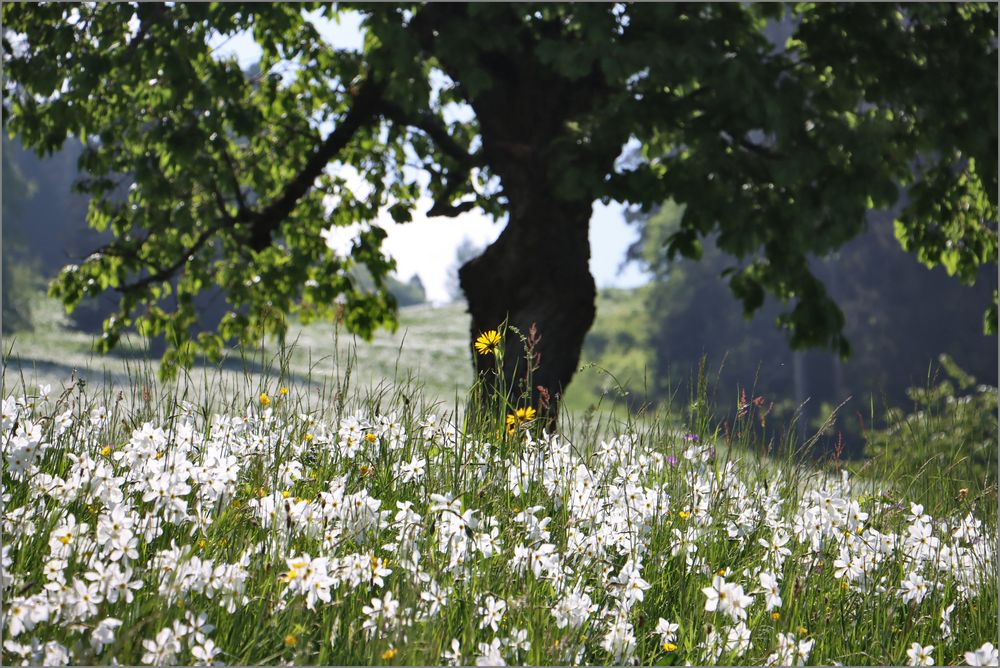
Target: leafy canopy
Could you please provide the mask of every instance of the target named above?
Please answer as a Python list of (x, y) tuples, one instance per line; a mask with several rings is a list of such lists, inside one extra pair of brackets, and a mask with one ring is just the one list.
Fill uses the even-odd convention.
[[(91, 197), (90, 225), (114, 233), (113, 242), (62, 272), (50, 289), (69, 308), (109, 288), (120, 293), (120, 311), (106, 322), (101, 347), (108, 351), (129, 325), (172, 342), (165, 362), (191, 363), (197, 350), (217, 358), (225, 341), (249, 342), (262, 334), (283, 335), (292, 312), (308, 319), (339, 315), (362, 336), (394, 321), (394, 301), (384, 288), (393, 264), (379, 249), (386, 232), (375, 221), (383, 209), (397, 222), (409, 221), (421, 193), (434, 199), (430, 215), (451, 215), (474, 207), (501, 218), (506, 204), (492, 161), (495, 154), (476, 117), (444, 113), (453, 102), (477, 108), (511, 61), (542, 71), (587, 104), (574, 103), (563, 126), (551, 129), (549, 164), (559, 198), (615, 199), (648, 208), (670, 198), (685, 207), (680, 227), (666, 242), (669, 255), (700, 256), (699, 238), (718, 232), (718, 247), (739, 260), (729, 271), (729, 285), (750, 314), (772, 293), (789, 305), (779, 319), (794, 347), (826, 345), (846, 355), (842, 315), (808, 267), (808, 256), (826, 254), (863, 230), (865, 209), (892, 206), (906, 188), (907, 202), (895, 224), (897, 239), (928, 266), (941, 265), (964, 282), (997, 257), (997, 6), (993, 4), (802, 4), (793, 6), (738, 4), (391, 5), (255, 4), (8, 4), (3, 4), (6, 129), (40, 152), (53, 152), (72, 134), (86, 142), (79, 189)], [(361, 13), (366, 36), (361, 54), (323, 41), (311, 17), (335, 18), (347, 8)], [(215, 332), (189, 336), (197, 321), (192, 298), (212, 283), (221, 287), (232, 309)], [(220, 58), (211, 45), (246, 30), (263, 50), (257, 71), (244, 73), (233, 58)], [(630, 141), (641, 147), (637, 158), (606, 166), (584, 158)], [(331, 226), (358, 230), (349, 252), (337, 253), (323, 242)], [(367, 269), (375, 289), (366, 290), (351, 277), (354, 266)], [(986, 325), (996, 327), (995, 302)]]

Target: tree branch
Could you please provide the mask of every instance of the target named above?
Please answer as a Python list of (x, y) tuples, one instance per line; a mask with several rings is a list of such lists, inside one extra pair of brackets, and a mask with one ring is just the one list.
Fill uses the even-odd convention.
[(452, 138), (443, 122), (434, 114), (427, 112), (421, 112), (415, 115), (408, 114), (403, 108), (391, 101), (385, 100), (380, 105), (384, 116), (388, 119), (398, 123), (419, 129), (426, 133), (444, 153), (462, 165), (469, 168), (484, 165), (484, 160), (480, 153), (471, 154)]
[(364, 81), (355, 97), (353, 105), (343, 119), (311, 155), (295, 178), (287, 184), (280, 196), (261, 211), (246, 216), (251, 223), (250, 247), (259, 251), (271, 243), (271, 234), (290, 214), (298, 202), (310, 189), (327, 164), (350, 142), (358, 131), (377, 117), (384, 84), (369, 78)]
[[(235, 217), (227, 215), (221, 194), (213, 184), (213, 193), (223, 215), (221, 221), (200, 233), (192, 244), (182, 252), (175, 262), (157, 269), (143, 278), (117, 287), (119, 293), (135, 292), (153, 283), (170, 279), (184, 266), (190, 256), (199, 251), (215, 234), (243, 223), (250, 223), (250, 237), (247, 243), (255, 250), (261, 250), (271, 243), (271, 234), (292, 211), (298, 202), (309, 190), (323, 169), (338, 152), (343, 149), (360, 129), (377, 117), (383, 84), (368, 79), (363, 83), (350, 110), (337, 126), (317, 148), (294, 179), (288, 183), (279, 197), (261, 211), (256, 212), (244, 207), (242, 201), (240, 214)], [(237, 197), (243, 199), (238, 186)]]
[(134, 292), (153, 283), (167, 280), (173, 276), (182, 266), (188, 262), (188, 258), (199, 250), (215, 233), (228, 226), (231, 222), (226, 220), (226, 224), (219, 224), (202, 232), (191, 246), (182, 253), (180, 258), (171, 265), (159, 269), (153, 273), (134, 282), (116, 287), (116, 291), (123, 293)]
[(248, 209), (244, 198), (237, 175), (235, 165), (224, 145), (222, 146), (221, 153), (228, 167), (235, 196), (238, 207), (238, 213), (243, 216)]
[(383, 100), (380, 106), (384, 117), (397, 123), (419, 129), (428, 135), (434, 143), (443, 153), (459, 163), (461, 170), (455, 173), (448, 171), (445, 191), (435, 201), (426, 214), (430, 217), (444, 216), (454, 217), (466, 212), (475, 207), (475, 203), (467, 201), (452, 206), (448, 201), (466, 180), (471, 169), (486, 164), (481, 153), (470, 153), (452, 138), (443, 122), (434, 114), (427, 112), (421, 112), (414, 115), (407, 113), (403, 108), (391, 101)]

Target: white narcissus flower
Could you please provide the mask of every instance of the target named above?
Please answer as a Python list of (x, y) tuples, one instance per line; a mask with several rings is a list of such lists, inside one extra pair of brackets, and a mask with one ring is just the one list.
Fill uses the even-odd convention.
[(478, 646), (479, 655), (476, 659), (476, 666), (503, 666), (507, 665), (501, 652), (501, 640), (498, 638), (494, 638), (490, 643), (479, 643)]
[(746, 619), (746, 609), (752, 602), (752, 597), (745, 595), (741, 585), (726, 582), (723, 576), (716, 575), (713, 579), (713, 585), (702, 589), (707, 598), (705, 610), (711, 612), (717, 611), (728, 614), (732, 619)]
[(97, 654), (101, 654), (105, 646), (111, 644), (115, 641), (115, 631), (122, 625), (122, 620), (110, 617), (101, 621), (95, 628), (91, 636), (91, 645)]
[(484, 606), (480, 606), (479, 613), (482, 617), (479, 624), (479, 629), (488, 626), (495, 632), (498, 630), (498, 625), (502, 618), (506, 609), (506, 602), (501, 599), (497, 599), (491, 595), (486, 598)]
[(900, 595), (904, 602), (908, 602), (912, 601), (919, 604), (927, 594), (931, 586), (919, 573), (911, 572), (901, 584)]
[(529, 651), (532, 643), (528, 639), (528, 631), (525, 629), (515, 629), (511, 631), (509, 638), (503, 640), (503, 644), (510, 650), (516, 653), (520, 651)]
[(725, 651), (734, 653), (737, 657), (741, 657), (750, 648), (751, 638), (751, 631), (743, 620), (728, 631)]
[(951, 637), (953, 632), (951, 624), (951, 615), (956, 605), (953, 603), (946, 608), (942, 608), (941, 613), (941, 622), (940, 627), (942, 638), (943, 640), (947, 640)]
[(143, 645), (144, 653), (142, 659), (142, 663), (156, 665), (166, 665), (174, 663), (176, 654), (181, 651), (181, 644), (174, 636), (170, 628), (163, 628), (156, 636), (154, 640), (144, 640)]
[(197, 661), (197, 665), (215, 665), (214, 659), (221, 651), (211, 639), (207, 639), (200, 645), (194, 646), (191, 650), (192, 655)]
[(776, 608), (780, 608), (782, 604), (782, 599), (780, 595), (780, 583), (771, 572), (761, 572), (759, 578), (765, 598), (766, 611), (770, 611)]
[(104, 598), (100, 590), (100, 585), (96, 583), (87, 584), (82, 580), (78, 579), (74, 579), (68, 598), (70, 602), (70, 613), (75, 618), (83, 620), (96, 615), (98, 610), (97, 606), (103, 602)]
[(676, 641), (677, 637), (677, 632), (679, 628), (679, 624), (669, 622), (667, 619), (659, 618), (656, 628), (656, 633), (660, 635), (661, 644), (672, 643)]
[(973, 666), (994, 666), (998, 665), (998, 651), (991, 642), (986, 642), (979, 648), (972, 652), (965, 652), (964, 657), (968, 665)]
[(935, 664), (932, 655), (934, 645), (923, 646), (918, 642), (913, 642), (906, 653), (909, 660), (908, 665), (913, 666), (930, 666)]
[(366, 637), (371, 638), (378, 629), (381, 622), (390, 622), (395, 619), (399, 606), (399, 602), (393, 599), (392, 592), (388, 591), (382, 599), (375, 598), (371, 599), (371, 606), (362, 606), (362, 612), (367, 616), (362, 626), (366, 633)]
[(190, 630), (192, 636), (197, 643), (205, 643), (205, 636), (215, 630), (214, 625), (208, 623), (207, 613), (202, 612), (197, 614), (188, 609), (185, 614), (185, 620)]
[(442, 658), (449, 666), (458, 666), (462, 665), (462, 655), (459, 640), (452, 638), (450, 645), (450, 649), (443, 651)]

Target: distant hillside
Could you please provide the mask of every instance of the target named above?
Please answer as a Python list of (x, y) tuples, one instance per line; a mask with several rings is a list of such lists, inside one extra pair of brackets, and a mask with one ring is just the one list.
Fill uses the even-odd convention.
[[(292, 346), (289, 367), (295, 378), (321, 384), (344, 372), (350, 358), (354, 385), (376, 386), (384, 380), (402, 380), (414, 375), (425, 387), (425, 394), (450, 404), (465, 394), (473, 380), (469, 341), (469, 317), (462, 303), (437, 307), (422, 305), (400, 308), (400, 326), (396, 332), (379, 331), (370, 343), (354, 337), (328, 323), (291, 327), (287, 342)], [(72, 328), (72, 323), (53, 300), (39, 296), (35, 315), (36, 326), (33, 332), (5, 336), (4, 350), (14, 347), (6, 377), (7, 385), (17, 382), (22, 371), (26, 382), (52, 383), (57, 388), (75, 370), (83, 377), (95, 382), (102, 380), (105, 374), (122, 387), (126, 386), (130, 369), (134, 372), (148, 356), (136, 337), (124, 343), (122, 350), (108, 357), (101, 357), (91, 352), (92, 335)], [(603, 390), (608, 390), (607, 404), (616, 395), (607, 375), (593, 367), (578, 373), (566, 397), (566, 407), (581, 410), (598, 401)], [(629, 308), (617, 290), (600, 296), (597, 326), (591, 336), (599, 338), (608, 328), (604, 321), (623, 323), (621, 308)], [(232, 356), (222, 366), (226, 373), (242, 377), (243, 361)], [(264, 342), (264, 356), (269, 359), (279, 352), (273, 342)], [(212, 367), (197, 367), (191, 375), (203, 373)], [(154, 355), (149, 367), (154, 370), (158, 367)], [(259, 362), (260, 350), (251, 353)], [(585, 367), (591, 360), (585, 358), (580, 364)], [(619, 376), (621, 369), (608, 369)], [(588, 339), (587, 350), (595, 349)]]

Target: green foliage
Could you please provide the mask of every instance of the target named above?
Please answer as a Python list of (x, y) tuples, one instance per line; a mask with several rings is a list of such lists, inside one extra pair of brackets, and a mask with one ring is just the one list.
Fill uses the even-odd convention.
[(567, 405), (572, 408), (583, 409), (599, 403), (606, 397), (610, 404), (621, 398), (629, 406), (635, 408), (655, 398), (656, 382), (648, 376), (654, 365), (654, 354), (649, 344), (652, 315), (645, 309), (645, 290), (641, 288), (635, 290), (615, 289), (601, 290), (598, 295), (596, 320), (585, 340), (582, 356), (583, 373), (578, 375), (566, 399)]
[(976, 286), (963, 286), (949, 277), (941, 266), (930, 272), (900, 248), (893, 236), (892, 212), (871, 212), (866, 232), (826, 258), (813, 261), (810, 266), (842, 308), (845, 334), (855, 343), (850, 359), (842, 360), (824, 351), (789, 353), (780, 332), (772, 325), (780, 316), (780, 305), (770, 298), (752, 318), (743, 318), (725, 285), (725, 276), (739, 269), (711, 238), (702, 243), (702, 258), (697, 263), (683, 258), (670, 259), (664, 241), (674, 237), (684, 214), (684, 208), (668, 200), (654, 215), (640, 219), (640, 238), (630, 250), (631, 257), (652, 271), (652, 282), (634, 295), (633, 311), (645, 331), (635, 334), (649, 350), (650, 399), (666, 402), (674, 391), (685, 397), (684, 383), (706, 354), (715, 389), (716, 410), (726, 415), (745, 391), (775, 402), (772, 415), (788, 423), (797, 409), (802, 408), (801, 425), (824, 426), (834, 408), (841, 407), (836, 419), (826, 429), (835, 441), (839, 430), (847, 438), (847, 455), (860, 455), (861, 433), (874, 407), (908, 405), (907, 388), (925, 379), (928, 366), (940, 353), (947, 353), (986, 382), (996, 383), (996, 338), (983, 336), (979, 327), (982, 304), (991, 298), (996, 281), (995, 265), (979, 268)]
[[(923, 261), (971, 283), (980, 266), (997, 261), (996, 4), (805, 4), (794, 6), (740, 4), (518, 5), (363, 5), (364, 47), (361, 55), (326, 44), (305, 12), (336, 18), (339, 4), (146, 4), (30, 5), (11, 3), (3, 6), (6, 129), (37, 151), (50, 154), (73, 135), (85, 143), (80, 191), (91, 196), (89, 224), (115, 236), (104, 249), (62, 272), (50, 289), (69, 309), (107, 290), (119, 294), (119, 310), (107, 320), (100, 348), (110, 350), (131, 325), (169, 339), (168, 361), (189, 362), (195, 350), (216, 358), (221, 341), (248, 344), (262, 334), (284, 336), (289, 316), (342, 319), (361, 336), (397, 322), (386, 279), (393, 268), (380, 249), (385, 232), (374, 222), (382, 210), (398, 222), (408, 221), (422, 193), (434, 199), (434, 211), (448, 216), (474, 207), (500, 218), (518, 186), (542, 183), (553, 200), (580, 202), (615, 199), (650, 208), (669, 198), (684, 206), (683, 219), (667, 242), (668, 256), (702, 257), (705, 238), (740, 261), (727, 280), (748, 315), (775, 297), (783, 310), (776, 316), (794, 348), (825, 345), (843, 356), (849, 349), (844, 316), (810, 264), (863, 231), (865, 210), (895, 204), (902, 186), (911, 196), (898, 217), (897, 237)], [(231, 310), (214, 335), (190, 339), (197, 320), (193, 297), (210, 286), (220, 287)], [(212, 52), (210, 41), (246, 30), (262, 49), (262, 60), (250, 74)], [(348, 254), (336, 254), (322, 242), (325, 229), (356, 224), (360, 232)], [(630, 138), (643, 147), (633, 164), (616, 168), (615, 159)], [(474, 120), (445, 122), (444, 108), (453, 102), (470, 106)], [(350, 277), (357, 266), (370, 272), (376, 292), (366, 294)], [(362, 190), (349, 188), (346, 167), (361, 175)], [(511, 80), (522, 97), (511, 100)]]
[[(997, 479), (998, 394), (995, 386), (976, 384), (976, 379), (963, 370), (947, 354), (940, 357), (940, 381), (909, 390), (913, 405), (912, 412), (893, 411), (887, 418), (889, 427), (868, 434), (865, 450), (870, 465), (880, 468), (908, 494), (921, 501), (931, 495), (945, 498), (969, 495), (974, 500), (991, 491), (995, 498)], [(934, 472), (935, 489), (927, 489), (928, 471)]]

